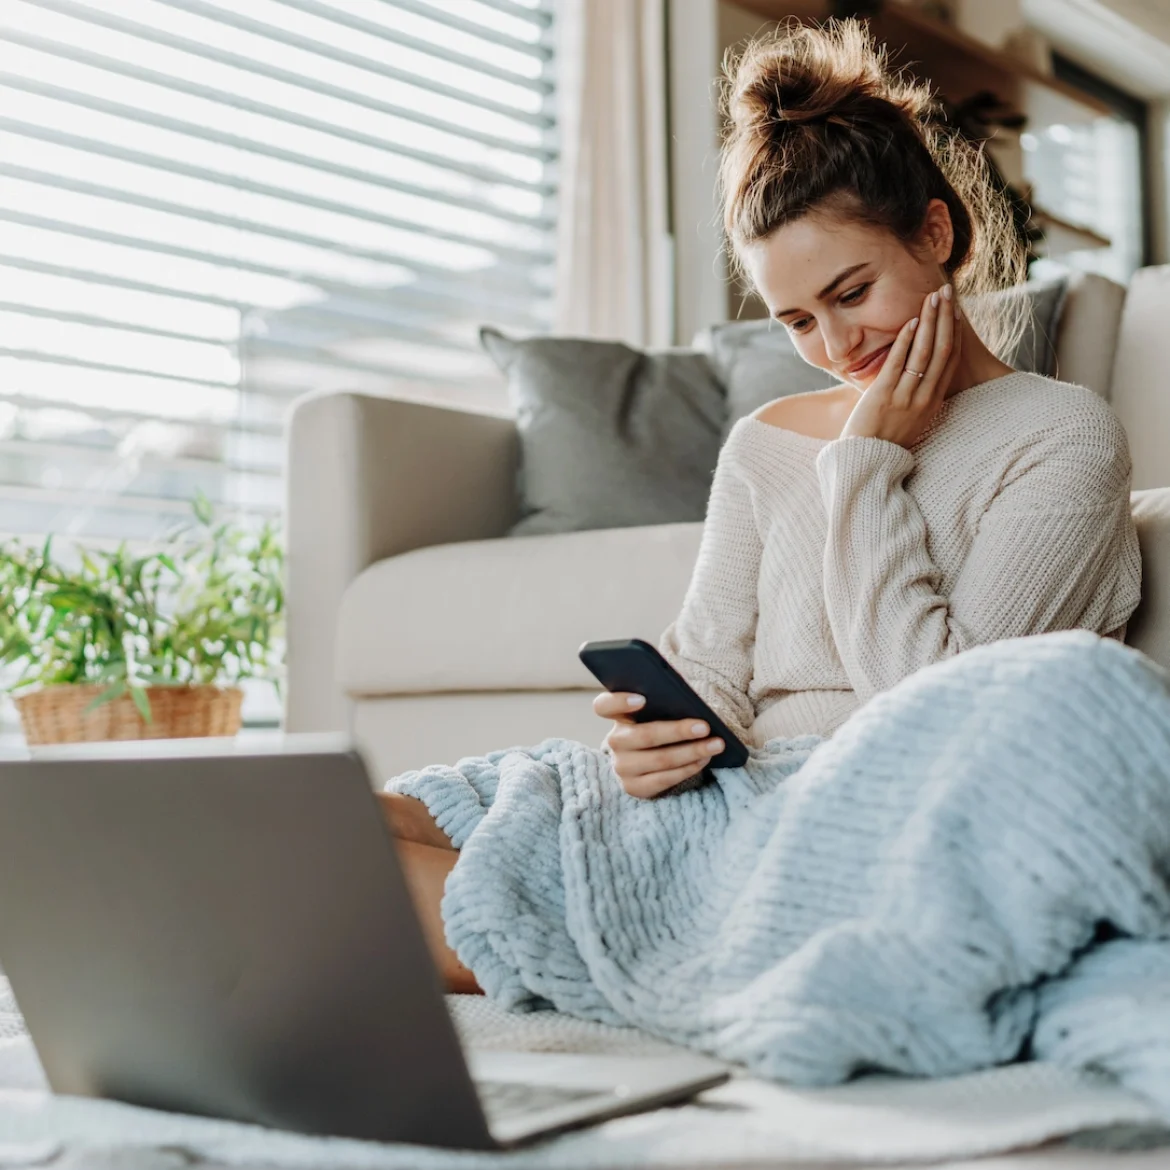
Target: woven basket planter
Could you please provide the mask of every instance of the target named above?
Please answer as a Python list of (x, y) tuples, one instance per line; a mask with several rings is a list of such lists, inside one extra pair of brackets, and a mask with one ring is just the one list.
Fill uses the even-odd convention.
[(243, 693), (239, 687), (187, 686), (145, 688), (153, 722), (146, 724), (128, 693), (85, 714), (85, 708), (106, 688), (99, 684), (62, 684), (43, 688), (14, 698), (28, 745), (99, 741), (220, 736), (234, 736), (240, 728)]

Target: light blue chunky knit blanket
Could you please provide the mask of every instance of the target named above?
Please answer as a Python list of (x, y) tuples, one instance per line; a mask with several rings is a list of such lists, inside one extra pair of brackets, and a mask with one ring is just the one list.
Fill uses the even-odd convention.
[(869, 1068), (937, 1077), (1028, 1057), (1110, 1070), (1170, 1115), (1170, 677), (1136, 650), (1075, 631), (1010, 641), (976, 649), (919, 672), (867, 704), (831, 739), (772, 740), (741, 769), (718, 771), (714, 785), (648, 802), (625, 795), (603, 751), (561, 739), (401, 775), (386, 788), (420, 798), (461, 851), (442, 905), (448, 940), (489, 996), (516, 1010), (554, 1009), (604, 1023), (628, 1024), (743, 1064), (759, 1075), (806, 1084), (836, 1083)]

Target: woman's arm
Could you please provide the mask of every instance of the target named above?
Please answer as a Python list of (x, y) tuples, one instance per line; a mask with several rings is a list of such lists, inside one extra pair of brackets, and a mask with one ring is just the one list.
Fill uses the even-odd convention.
[(758, 615), (758, 584), (762, 547), (754, 513), (751, 491), (739, 469), (739, 446), (733, 433), (724, 447), (714, 477), (699, 553), (679, 616), (663, 633), (658, 644), (661, 652), (745, 744), (756, 715), (747, 693), (753, 676), (753, 655)]
[(1130, 464), (1124, 431), (1110, 414), (1093, 411), (1075, 431), (1038, 436), (1004, 481), (979, 521), (977, 534), (949, 597), (940, 592), (941, 574), (928, 553), (926, 526), (918, 506), (903, 484), (915, 461), (904, 447), (876, 438), (846, 438), (827, 445), (818, 458), (817, 469), (828, 516), (828, 536), (825, 554), (825, 599), (833, 635), (853, 687), (862, 702), (920, 668), (974, 646), (1001, 639), (1069, 628), (1087, 628), (1106, 635), (1122, 628), (1140, 599), (1140, 557), (1129, 505)]

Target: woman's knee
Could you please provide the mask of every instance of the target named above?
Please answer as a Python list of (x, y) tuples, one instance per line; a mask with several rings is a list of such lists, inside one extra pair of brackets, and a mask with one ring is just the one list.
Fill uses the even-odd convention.
[(395, 793), (378, 793), (377, 796), (387, 825), (394, 836), (401, 839), (442, 849), (454, 850), (453, 842), (434, 820), (425, 804), (415, 798)]

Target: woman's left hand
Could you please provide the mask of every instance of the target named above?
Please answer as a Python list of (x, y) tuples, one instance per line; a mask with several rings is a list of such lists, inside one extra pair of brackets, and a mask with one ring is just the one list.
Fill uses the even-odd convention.
[(865, 391), (848, 419), (840, 437), (870, 437), (883, 439), (909, 449), (921, 437), (945, 400), (961, 351), (960, 315), (951, 284), (946, 284), (943, 289), (925, 296), (920, 318), (907, 323), (896, 338), (878, 375)]

